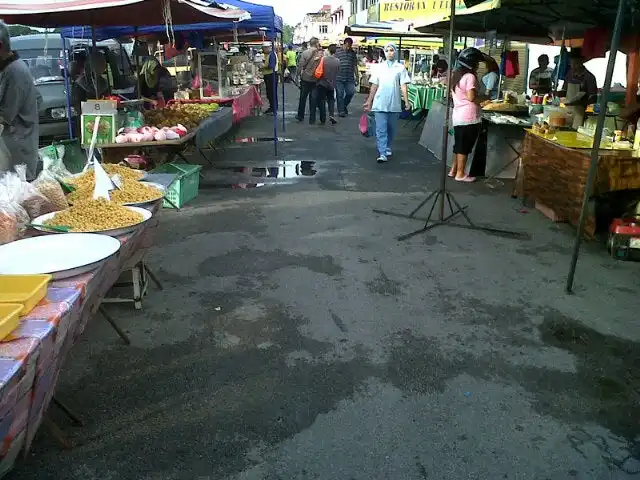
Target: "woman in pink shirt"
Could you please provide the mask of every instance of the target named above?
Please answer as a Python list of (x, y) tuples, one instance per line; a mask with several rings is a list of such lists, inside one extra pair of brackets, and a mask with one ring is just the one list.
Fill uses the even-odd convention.
[(453, 150), (454, 156), (453, 165), (448, 175), (459, 182), (473, 182), (477, 179), (466, 174), (466, 166), (468, 155), (472, 152), (480, 132), (481, 124), (481, 113), (480, 102), (487, 99), (478, 95), (478, 80), (476, 74), (480, 62), (486, 60), (486, 55), (476, 48), (467, 48), (459, 54), (451, 80), (452, 85), (451, 89), (453, 104), (452, 122), (454, 129), (454, 146)]

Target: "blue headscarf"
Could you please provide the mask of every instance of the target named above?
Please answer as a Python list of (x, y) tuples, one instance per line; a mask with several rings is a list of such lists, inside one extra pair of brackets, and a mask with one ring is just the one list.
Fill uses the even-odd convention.
[(394, 59), (392, 60), (386, 60), (388, 66), (390, 66), (394, 63), (398, 61), (398, 49), (396, 45), (394, 43), (390, 42), (390, 43), (386, 44), (384, 48), (385, 56), (385, 60), (386, 58), (386, 52), (388, 48), (393, 48), (395, 53), (394, 55)]

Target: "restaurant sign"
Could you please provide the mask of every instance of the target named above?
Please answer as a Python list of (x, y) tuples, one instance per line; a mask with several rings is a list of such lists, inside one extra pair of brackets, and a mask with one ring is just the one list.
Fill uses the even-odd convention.
[[(440, 14), (445, 15), (449, 13), (450, 9), (450, 0), (398, 0), (394, 1), (382, 1), (379, 5), (379, 13), (380, 21), (411, 21), (425, 18)], [(463, 0), (456, 0), (456, 10), (462, 10), (466, 8)]]

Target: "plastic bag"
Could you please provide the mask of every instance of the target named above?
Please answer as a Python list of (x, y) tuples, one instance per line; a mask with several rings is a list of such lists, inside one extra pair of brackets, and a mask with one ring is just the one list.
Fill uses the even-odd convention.
[(15, 167), (16, 174), (8, 173), (5, 176), (8, 183), (10, 196), (26, 211), (30, 219), (34, 219), (42, 215), (56, 211), (55, 207), (45, 196), (41, 195), (35, 187), (26, 181), (26, 165), (19, 165)]
[(0, 207), (0, 245), (4, 244), (9, 243), (18, 239), (18, 229), (17, 222), (15, 214), (12, 213), (4, 208)]
[(26, 224), (29, 223), (29, 218), (26, 212), (12, 197), (5, 183), (5, 178), (7, 174), (0, 179), (0, 244), (9, 242), (21, 238), (26, 229)]
[(368, 113), (363, 113), (361, 117), (360, 116), (359, 127), (360, 133), (365, 137), (375, 137), (375, 118), (372, 114)]
[(69, 207), (68, 201), (60, 184), (50, 172), (43, 170), (32, 184), (37, 190), (37, 191), (51, 202), (57, 211), (63, 210)]
[(43, 164), (43, 171), (48, 171), (55, 179), (62, 180), (72, 177), (72, 174), (66, 167), (63, 161), (65, 157), (66, 147), (60, 144), (58, 145), (52, 145), (39, 149), (39, 156)]

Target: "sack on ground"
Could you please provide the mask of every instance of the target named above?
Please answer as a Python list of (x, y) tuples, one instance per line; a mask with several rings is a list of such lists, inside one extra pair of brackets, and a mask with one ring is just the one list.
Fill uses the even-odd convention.
[(360, 132), (363, 136), (368, 138), (375, 136), (375, 118), (372, 114), (368, 113), (364, 113), (360, 118), (359, 127)]

